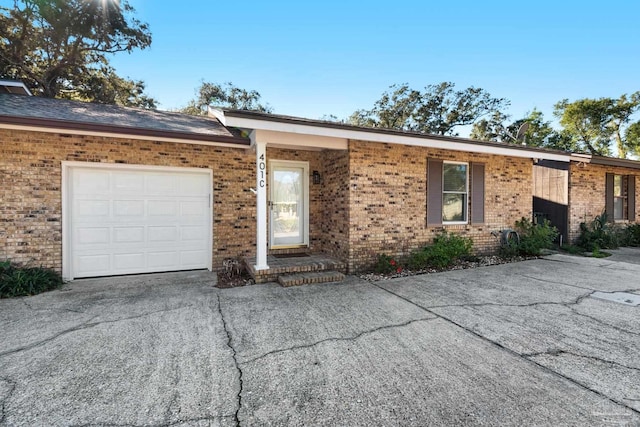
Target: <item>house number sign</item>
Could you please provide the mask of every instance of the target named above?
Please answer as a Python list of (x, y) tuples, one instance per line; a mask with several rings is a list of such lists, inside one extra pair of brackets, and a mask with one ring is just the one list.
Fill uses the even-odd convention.
[(263, 152), (259, 157), (259, 160), (257, 165), (258, 169), (257, 171), (258, 179), (258, 185), (261, 189), (265, 187), (265, 171), (266, 169), (265, 156)]

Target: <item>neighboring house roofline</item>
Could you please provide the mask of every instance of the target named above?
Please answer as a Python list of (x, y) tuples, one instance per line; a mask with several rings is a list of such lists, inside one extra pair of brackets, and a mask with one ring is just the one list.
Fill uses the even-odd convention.
[(33, 96), (29, 89), (27, 87), (21, 80), (7, 79), (0, 79), (0, 88), (3, 89), (7, 93), (22, 95)]
[(217, 109), (209, 107), (209, 114), (215, 117), (225, 126), (232, 127), (309, 135), (376, 142), (421, 146), (444, 149), (521, 157), (569, 162), (571, 158), (571, 153), (563, 151), (496, 142), (482, 141), (465, 138), (427, 134), (389, 129), (364, 127), (332, 122), (243, 110)]
[(640, 170), (640, 162), (638, 161), (627, 159), (598, 156), (593, 155), (591, 158), (590, 163), (600, 165), (631, 168)]
[(128, 127), (122, 126), (98, 124), (51, 119), (0, 115), (0, 128), (19, 130), (27, 130), (51, 133), (65, 133), (82, 135), (105, 136), (147, 140), (186, 143), (203, 143), (207, 145), (236, 145), (246, 149), (250, 144), (249, 138), (220, 135), (212, 135), (183, 132)]

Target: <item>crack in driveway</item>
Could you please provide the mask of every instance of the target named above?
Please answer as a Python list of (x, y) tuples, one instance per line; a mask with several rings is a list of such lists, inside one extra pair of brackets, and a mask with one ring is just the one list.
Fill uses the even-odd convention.
[(7, 401), (11, 398), (17, 386), (16, 382), (8, 378), (4, 377), (0, 377), (0, 380), (5, 382), (9, 385), (9, 389), (8, 393), (4, 397), (0, 406), (0, 424), (2, 424), (6, 417), (6, 405)]
[(618, 362), (593, 356), (581, 354), (565, 350), (559, 349), (549, 350), (540, 352), (530, 353), (523, 353), (521, 357), (530, 358), (534, 358), (539, 356), (543, 356), (547, 355), (555, 357), (564, 355), (568, 355), (580, 358), (594, 360), (603, 363), (614, 365), (625, 369), (632, 370), (640, 372), (640, 368), (626, 365), (622, 364)]
[(62, 336), (78, 331), (95, 327), (103, 324), (114, 323), (140, 318), (163, 312), (177, 311), (182, 309), (191, 307), (194, 305), (187, 305), (174, 308), (158, 310), (137, 315), (117, 319), (94, 322), (91, 321), (101, 316), (99, 315), (93, 316), (88, 320), (78, 325), (55, 334), (52, 336), (34, 343), (0, 353), (0, 358), (16, 353), (33, 349), (53, 341)]
[[(373, 282), (367, 283), (393, 295), (445, 321), (450, 323), (480, 339), (528, 363), (532, 363), (545, 371), (564, 379), (609, 401), (625, 408), (637, 414), (640, 414), (640, 410), (634, 408), (621, 401), (615, 399), (572, 378), (562, 374), (546, 366), (491, 339), (445, 316), (430, 310), (429, 307), (425, 307), (399, 294), (380, 286)], [(568, 304), (572, 305), (578, 303), (595, 291), (592, 291), (591, 293), (581, 296), (573, 303), (548, 303), (551, 304)]]
[(242, 403), (243, 381), (243, 372), (237, 359), (237, 353), (235, 349), (232, 344), (232, 337), (227, 324), (226, 320), (222, 311), (220, 296), (218, 293), (217, 297), (218, 307), (218, 312), (220, 315), (224, 330), (226, 334), (227, 338), (227, 345), (232, 352), (232, 358), (234, 362), (238, 375), (239, 389), (237, 395), (237, 409), (233, 417), (235, 422), (236, 426), (240, 426), (239, 413), (242, 407)]
[(369, 330), (367, 330), (350, 337), (332, 337), (308, 344), (298, 345), (282, 349), (278, 349), (270, 351), (261, 355), (245, 361), (241, 364), (248, 364), (269, 356), (275, 354), (302, 349), (311, 348), (326, 342), (347, 341), (355, 341), (363, 336), (383, 330), (405, 327), (413, 323), (420, 322), (439, 320), (438, 316), (426, 318), (414, 319), (400, 324), (386, 325)]
[(169, 427), (187, 423), (196, 423), (202, 421), (215, 421), (228, 418), (234, 418), (234, 415), (222, 415), (218, 416), (207, 416), (192, 418), (180, 419), (170, 422), (166, 423), (154, 424), (145, 424), (141, 425), (133, 424), (100, 423), (73, 424), (69, 427), (135, 427)]

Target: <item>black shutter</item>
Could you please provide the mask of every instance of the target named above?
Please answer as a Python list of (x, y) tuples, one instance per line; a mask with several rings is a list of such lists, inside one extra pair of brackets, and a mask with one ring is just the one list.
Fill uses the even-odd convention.
[(470, 197), (471, 201), (471, 224), (483, 224), (485, 221), (484, 213), (485, 191), (485, 165), (482, 163), (471, 163), (471, 193)]
[(610, 223), (614, 221), (614, 174), (606, 173), (605, 188), (605, 211), (607, 215), (607, 219)]
[(628, 189), (627, 193), (628, 207), (628, 220), (631, 222), (635, 222), (635, 175), (628, 175)]
[(427, 226), (436, 226), (442, 224), (442, 211), (443, 189), (442, 183), (443, 167), (443, 163), (441, 160), (429, 159), (427, 161)]

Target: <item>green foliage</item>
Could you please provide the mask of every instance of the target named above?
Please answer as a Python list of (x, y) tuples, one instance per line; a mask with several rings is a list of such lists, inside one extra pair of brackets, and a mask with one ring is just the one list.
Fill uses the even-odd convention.
[(134, 10), (127, 1), (81, 0), (15, 0), (12, 8), (0, 7), (0, 77), (21, 79), (34, 95), (55, 98), (77, 99), (103, 103), (114, 103), (130, 106), (155, 107), (155, 100), (143, 94), (144, 84), (117, 76), (109, 63), (110, 55), (120, 52), (128, 52), (149, 47), (151, 43), (151, 36), (148, 25), (133, 18)]
[(576, 245), (563, 244), (560, 249), (571, 254), (576, 255), (581, 254), (585, 251), (582, 248)]
[(14, 264), (7, 260), (0, 262), (0, 298), (4, 298), (31, 295), (33, 295), (57, 288), (63, 284), (63, 280), (59, 274), (53, 270), (39, 267), (21, 267)]
[(393, 273), (398, 273), (402, 271), (402, 267), (398, 261), (392, 257), (385, 254), (378, 255), (378, 259), (374, 269), (376, 273), (386, 274)]
[(504, 258), (512, 258), (518, 256), (535, 256), (539, 255), (543, 249), (551, 248), (555, 239), (558, 235), (558, 231), (548, 220), (544, 220), (542, 224), (535, 224), (528, 218), (522, 217), (520, 221), (516, 221), (515, 226), (517, 233), (517, 239), (515, 234), (510, 234), (510, 238), (502, 243), (500, 250), (500, 255)]
[(558, 230), (547, 220), (543, 220), (543, 224), (533, 224), (531, 220), (523, 217), (521, 220), (515, 223), (517, 229), (520, 237), (520, 241), (518, 245), (518, 252), (522, 255), (530, 255), (535, 256), (540, 254), (542, 249), (547, 249), (552, 247), (554, 241), (558, 235)]
[(182, 113), (194, 115), (206, 115), (208, 106), (224, 108), (256, 111), (263, 112), (272, 112), (272, 108), (267, 104), (261, 104), (261, 94), (254, 90), (248, 90), (236, 87), (230, 81), (222, 85), (206, 82), (202, 82), (201, 86), (197, 90), (197, 98), (190, 101), (187, 106), (179, 110)]
[(630, 224), (622, 231), (621, 245), (625, 246), (640, 247), (640, 224)]
[(473, 244), (472, 239), (444, 232), (435, 237), (433, 244), (425, 247), (411, 254), (408, 261), (409, 268), (416, 270), (432, 267), (442, 269), (453, 265), (457, 260), (470, 256)]
[(619, 231), (615, 226), (608, 222), (608, 217), (605, 211), (600, 215), (596, 216), (590, 224), (582, 223), (580, 225), (580, 231), (581, 233), (577, 240), (577, 245), (584, 249), (587, 252), (591, 252), (597, 249), (614, 249), (619, 247), (620, 241)]
[(380, 99), (376, 102), (371, 110), (358, 110), (349, 117), (348, 122), (355, 125), (393, 129), (443, 135), (457, 135), (455, 128), (459, 126), (470, 125), (485, 116), (493, 114), (508, 106), (510, 102), (503, 98), (494, 98), (487, 92), (481, 88), (470, 87), (463, 90), (454, 90), (455, 84), (450, 82), (443, 82), (436, 85), (428, 85), (423, 92), (411, 88), (406, 84), (390, 86), (389, 90), (383, 93)]
[(633, 116), (640, 108), (640, 91), (629, 95), (624, 94), (617, 98), (582, 99), (572, 102), (565, 99), (556, 104), (554, 113), (579, 150), (606, 156), (611, 155), (611, 147), (614, 143), (617, 150), (618, 157), (625, 158), (630, 154), (638, 154), (638, 133), (640, 129), (637, 121), (633, 122)]

